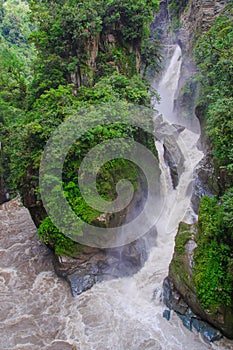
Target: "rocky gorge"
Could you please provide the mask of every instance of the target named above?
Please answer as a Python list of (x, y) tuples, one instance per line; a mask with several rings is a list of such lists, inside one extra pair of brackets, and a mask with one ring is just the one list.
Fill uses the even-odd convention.
[[(175, 107), (178, 113), (187, 120), (194, 112), (200, 121), (202, 132), (199, 142), (200, 147), (204, 150), (205, 155), (196, 168), (194, 172), (194, 187), (191, 202), (194, 210), (197, 214), (201, 197), (205, 195), (212, 196), (220, 191), (221, 185), (220, 178), (215, 169), (215, 165), (211, 155), (209, 142), (205, 134), (205, 127), (201, 108), (197, 107), (198, 101), (199, 88), (193, 78), (197, 72), (192, 60), (192, 50), (195, 34), (199, 32), (205, 32), (210, 28), (212, 23), (220, 14), (229, 1), (188, 1), (184, 10), (179, 13), (180, 26), (176, 33), (176, 39), (180, 44), (185, 57), (179, 84), (179, 91), (176, 98)], [(229, 338), (233, 338), (233, 311), (232, 306), (220, 306), (213, 310), (204, 307), (198, 300), (193, 276), (195, 271), (194, 252), (198, 244), (198, 229), (196, 223), (189, 225), (181, 222), (176, 236), (174, 252), (172, 260), (169, 266), (169, 273), (163, 284), (163, 299), (166, 305), (180, 316), (185, 326), (191, 330), (195, 328), (202, 333), (211, 341), (221, 338), (221, 334), (217, 329)], [(169, 20), (169, 11), (165, 17)]]
[[(233, 312), (232, 305), (220, 305), (216, 308), (205, 307), (199, 299), (195, 283), (195, 250), (198, 246), (201, 233), (197, 223), (200, 199), (206, 195), (211, 197), (221, 192), (227, 181), (219, 172), (213, 159), (212, 149), (205, 131), (204, 106), (200, 103), (201, 85), (196, 78), (197, 69), (192, 52), (196, 34), (207, 32), (215, 19), (219, 16), (230, 1), (188, 0), (181, 3), (175, 18), (171, 3), (177, 2), (160, 1), (160, 10), (151, 26), (151, 37), (156, 33), (163, 45), (164, 68), (165, 72), (173, 60), (173, 71), (169, 77), (177, 83), (172, 92), (173, 117), (168, 121), (161, 116), (158, 118), (155, 130), (156, 152), (151, 145), (155, 140), (140, 132), (135, 136), (155, 153), (160, 162), (160, 173), (161, 187), (164, 192), (164, 212), (161, 216), (157, 228), (153, 228), (148, 234), (131, 243), (116, 248), (104, 249), (80, 245), (75, 254), (67, 254), (57, 251), (51, 242), (44, 240), (53, 252), (48, 252), (35, 237), (35, 229), (31, 221), (29, 226), (30, 238), (49, 259), (49, 267), (53, 260), (53, 266), (57, 275), (69, 282), (73, 296), (78, 297), (72, 301), (66, 296), (64, 309), (57, 311), (61, 321), (64, 313), (67, 326), (59, 341), (55, 341), (54, 346), (63, 346), (72, 349), (96, 350), (98, 345), (103, 349), (172, 349), (189, 348), (189, 340), (192, 344), (192, 349), (211, 349), (213, 341), (219, 341), (223, 336), (233, 339)], [(141, 42), (138, 38), (128, 43), (121, 51), (122, 39), (118, 34), (122, 27), (116, 27), (112, 32), (110, 24), (100, 35), (91, 32), (91, 39), (86, 41), (84, 47), (88, 53), (78, 70), (69, 72), (69, 81), (72, 85), (72, 95), (78, 97), (78, 89), (89, 98), (93, 94), (89, 90), (92, 81), (102, 71), (102, 57), (110, 70), (116, 70), (117, 74), (127, 74), (127, 67), (132, 66), (134, 71), (139, 73), (141, 60), (140, 52)], [(45, 211), (40, 201), (39, 191), (35, 185), (37, 157), (33, 155), (35, 164), (27, 169), (27, 181), (22, 185), (21, 192), (24, 204), (29, 210), (37, 228), (46, 215)], [(98, 225), (113, 226), (129, 221), (140, 212), (145, 196), (145, 188), (141, 187), (135, 192), (132, 203), (117, 216), (108, 216), (103, 213), (93, 220)], [(19, 213), (23, 213), (25, 217), (24, 228), (26, 230), (28, 214), (18, 199), (3, 205), (1, 213), (7, 223), (12, 209), (16, 211), (12, 217), (20, 222)], [(62, 292), (67, 291), (62, 282), (53, 281), (49, 274), (49, 291), (43, 283), (44, 292), (61, 303), (62, 297), (59, 293), (59, 282), (62, 286)], [(123, 78), (114, 75), (111, 82), (116, 90), (128, 91), (131, 99), (131, 90)], [(41, 131), (39, 126), (29, 123), (28, 134), (32, 131), (32, 140), (36, 143)], [(109, 98), (110, 87), (105, 97), (101, 85), (91, 98)], [(77, 313), (78, 332), (65, 308), (72, 313)], [(231, 341), (225, 345), (224, 339), (214, 345), (226, 349), (232, 346)], [(50, 102), (50, 97), (44, 95), (45, 104)], [(166, 333), (166, 328), (173, 334), (171, 339)], [(125, 339), (118, 342), (120, 335), (125, 334)], [(43, 349), (49, 349), (47, 339)], [(180, 321), (192, 334), (182, 328)], [(111, 330), (106, 325), (106, 321), (113, 326)], [(176, 220), (181, 223), (176, 231)], [(107, 338), (108, 330), (112, 335), (111, 339)], [(158, 88), (158, 81), (153, 83), (154, 87)], [(164, 136), (164, 130), (168, 132), (168, 137)], [(13, 247), (18, 247), (17, 240)], [(165, 303), (169, 310), (164, 310)], [(125, 329), (120, 325), (125, 322)], [(46, 265), (45, 272), (50, 268)], [(79, 334), (78, 341), (75, 334)], [(36, 336), (36, 342), (40, 342)]]

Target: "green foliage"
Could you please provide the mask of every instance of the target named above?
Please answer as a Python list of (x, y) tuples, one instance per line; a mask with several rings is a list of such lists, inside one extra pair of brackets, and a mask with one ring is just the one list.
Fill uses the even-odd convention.
[(60, 57), (55, 54), (47, 54), (43, 55), (43, 59), (39, 54), (33, 63), (34, 69), (34, 74), (32, 83), (30, 89), (29, 96), (28, 100), (29, 108), (32, 108), (33, 103), (39, 98), (42, 93), (51, 89), (52, 88), (57, 89), (61, 85), (66, 85), (67, 83), (63, 73), (63, 63)]
[(187, 261), (186, 245), (189, 241), (193, 239), (192, 235), (193, 231), (191, 229), (192, 225), (187, 224), (183, 222), (180, 222), (177, 234), (175, 238), (175, 249), (173, 258), (169, 266), (169, 276), (177, 283), (175, 284), (179, 285), (186, 290), (186, 286), (191, 286), (192, 284), (190, 273), (189, 261)]
[(210, 138), (211, 143), (213, 147), (213, 154), (219, 176), (222, 177), (224, 172), (223, 190), (233, 185), (233, 164), (231, 147), (229, 147), (232, 143), (233, 126), (232, 122), (233, 106), (233, 50), (232, 46), (233, 36), (233, 5), (229, 4), (225, 8), (223, 14), (216, 19), (209, 31), (200, 37), (197, 42), (194, 53), (199, 70), (199, 81), (201, 89), (201, 94), (199, 100), (199, 108), (203, 109), (205, 120), (207, 133)]
[(225, 239), (227, 243), (231, 246), (233, 245), (233, 188), (232, 188), (225, 192), (225, 193), (222, 197), (222, 225), (224, 229), (225, 233)]
[(2, 6), (0, 3), (1, 12), (0, 29), (2, 37), (9, 43), (21, 48), (25, 48), (26, 47), (30, 50), (28, 42), (28, 38), (31, 33), (31, 27), (29, 20), (29, 8), (27, 2), (19, 0), (20, 1), (12, 0), (9, 0), (2, 2)]
[(157, 10), (159, 4), (157, 0), (127, 0), (123, 4), (121, 0), (109, 0), (107, 3), (107, 7), (104, 19), (104, 23), (106, 27), (116, 28), (117, 32), (121, 32), (122, 39), (128, 41), (138, 40), (140, 41), (143, 36), (143, 32), (148, 24), (153, 20), (153, 12)]
[(153, 75), (155, 75), (155, 73), (159, 73), (161, 71), (162, 61), (162, 56), (161, 54), (162, 48), (160, 40), (154, 38), (147, 41), (145, 40), (142, 47), (142, 56), (143, 70), (143, 74), (144, 78), (147, 74), (149, 68), (153, 69)]
[[(10, 177), (10, 154), (15, 155), (17, 152), (19, 157), (17, 141), (15, 143), (15, 132), (18, 126), (25, 121), (25, 112), (27, 104), (27, 99), (29, 87), (32, 79), (32, 74), (31, 63), (35, 55), (35, 50), (33, 45), (29, 43), (28, 38), (33, 27), (30, 22), (28, 14), (29, 10), (27, 3), (23, 1), (6, 0), (0, 2), (0, 136), (2, 144), (1, 171), (1, 179)], [(11, 141), (7, 146), (5, 140)]]
[[(129, 138), (137, 140), (155, 151), (154, 140), (143, 131), (125, 124), (117, 123), (118, 110), (114, 108), (113, 103), (120, 102), (123, 107), (122, 112), (126, 117), (130, 104), (150, 106), (149, 86), (138, 74), (136, 64), (139, 60), (142, 38), (147, 36), (147, 29), (154, 10), (158, 7), (158, 0), (129, 1), (124, 2), (117, 0), (107, 1), (99, 0), (90, 0), (82, 2), (72, 0), (52, 1), (29, 1), (31, 13), (30, 20), (26, 1), (9, 0), (0, 4), (0, 38), (1, 42), (0, 55), (0, 84), (0, 120), (4, 123), (0, 133), (4, 145), (2, 162), (5, 169), (4, 178), (9, 190), (18, 191), (35, 206), (41, 208), (38, 174), (41, 157), (46, 142), (54, 130), (68, 117), (89, 110), (87, 117), (91, 129), (81, 137), (71, 148), (66, 158), (63, 171), (63, 193), (73, 210), (80, 218), (88, 223), (103, 224), (97, 220), (101, 213), (89, 207), (83, 199), (78, 186), (77, 173), (82, 160), (90, 149), (101, 142), (113, 138)], [(97, 186), (100, 196), (107, 200), (113, 200), (116, 196), (116, 185), (120, 179), (127, 178), (137, 190), (139, 183), (139, 172), (137, 167), (131, 163), (119, 158), (105, 164), (100, 170), (97, 177)], [(44, 217), (39, 228), (39, 235), (44, 242), (54, 248), (56, 254), (75, 255), (82, 248), (63, 234), (56, 228), (48, 217)], [(116, 116), (116, 122), (108, 126), (100, 126), (92, 127), (92, 121), (98, 120), (98, 106), (103, 106), (103, 114)], [(93, 161), (91, 172), (95, 167), (95, 161)], [(81, 225), (76, 235), (81, 233)], [(36, 56), (32, 41), (36, 47)], [(53, 202), (54, 210), (57, 202)]]
[(220, 165), (230, 171), (233, 171), (233, 148), (228, 146), (233, 144), (233, 97), (225, 97), (223, 98), (218, 98), (216, 102), (212, 103), (208, 111), (208, 123), (207, 128), (208, 134), (212, 143), (214, 150), (213, 154), (217, 158)]
[(107, 77), (102, 78), (91, 88), (85, 87), (83, 86), (79, 88), (78, 92), (76, 97), (78, 101), (82, 102), (86, 102), (92, 104), (103, 102), (123, 100), (140, 105), (150, 106), (150, 97), (148, 93), (149, 87), (144, 80), (142, 80), (140, 76), (136, 75), (129, 79), (127, 76), (115, 72)]
[(190, 228), (189, 230), (189, 225), (185, 224), (186, 223), (181, 222), (179, 226), (179, 231), (178, 229), (179, 234), (176, 235), (175, 241), (175, 245), (177, 252), (179, 256), (185, 253), (185, 246), (187, 242), (191, 239)]
[[(119, 98), (125, 96), (125, 85), (132, 86), (127, 78), (119, 75), (112, 77), (115, 88), (110, 85), (107, 89), (107, 82), (101, 86), (101, 81), (98, 83), (96, 88), (80, 88), (80, 92), (77, 96), (73, 95), (70, 86), (59, 86), (58, 89), (52, 89), (41, 95), (33, 105), (33, 110), (26, 113), (26, 118), (21, 125), (10, 126), (8, 135), (5, 136), (5, 154), (9, 155), (9, 161), (10, 173), (7, 180), (10, 187), (20, 189), (23, 193), (28, 191), (28, 187), (32, 191), (37, 194), (37, 204), (40, 204), (40, 198), (38, 184), (38, 170), (44, 146), (50, 135), (63, 120), (77, 112), (83, 106), (86, 108), (101, 101), (105, 100), (105, 112), (107, 116), (110, 111), (117, 114), (111, 101), (120, 101)], [(73, 146), (67, 156), (63, 170), (64, 188), (64, 194), (74, 211), (78, 215), (86, 222), (92, 223), (101, 213), (90, 208), (83, 199), (79, 191), (77, 175), (80, 163), (90, 149), (101, 142), (113, 138), (135, 138), (146, 145), (149, 141), (146, 135), (127, 125), (117, 123), (106, 126), (97, 126), (92, 128), (79, 139)], [(111, 200), (115, 198), (116, 194), (116, 183), (123, 178), (127, 178), (133, 185), (136, 190), (138, 186), (138, 170), (133, 165), (126, 161), (119, 159), (106, 164), (99, 173), (97, 179), (97, 188), (101, 196), (106, 199)], [(61, 235), (62, 239), (54, 240), (57, 232), (52, 223), (46, 221), (46, 226), (42, 226), (40, 230), (40, 236), (46, 239), (52, 234), (50, 245), (54, 244), (54, 248), (56, 252), (60, 251), (60, 244), (66, 239)], [(87, 116), (88, 120), (95, 120), (98, 116), (99, 111), (94, 108), (89, 108), (90, 112)], [(109, 92), (104, 96), (100, 92), (100, 90)], [(130, 105), (125, 99), (125, 108)], [(95, 164), (93, 161), (91, 170), (95, 169)], [(139, 97), (136, 92), (135, 97), (130, 96), (131, 99)], [(146, 96), (146, 90), (143, 90), (143, 96)], [(67, 246), (65, 251), (69, 251)], [(56, 206), (56, 200), (53, 205)], [(50, 223), (51, 227), (47, 227)]]
[(68, 256), (75, 256), (82, 251), (83, 246), (74, 242), (73, 240), (63, 235), (56, 227), (52, 222), (49, 217), (46, 217), (42, 222), (38, 230), (38, 233), (40, 238), (43, 242), (51, 247), (55, 250), (55, 254), (63, 256), (63, 255)]
[(169, 16), (171, 23), (171, 30), (174, 31), (178, 30), (180, 28), (181, 24), (179, 20), (180, 15), (184, 10), (188, 4), (189, 2), (189, 0), (168, 0), (168, 10)]
[(216, 309), (219, 305), (228, 306), (233, 304), (232, 294), (233, 290), (233, 276), (231, 270), (233, 259), (232, 249), (233, 241), (232, 232), (233, 204), (233, 188), (218, 201), (214, 196), (212, 198), (204, 196), (201, 201), (200, 205), (198, 227), (198, 246), (195, 250), (194, 256), (195, 266), (195, 273), (194, 280), (196, 287), (197, 295), (202, 305), (206, 308)]
[[(50, 86), (55, 88), (60, 84), (64, 84), (63, 79), (78, 86), (83, 85), (91, 86), (99, 78), (106, 74), (118, 71), (129, 77), (133, 76), (137, 71), (136, 62), (140, 50), (142, 38), (146, 33), (154, 11), (158, 9), (158, 0), (139, 0), (128, 0), (123, 3), (119, 0), (104, 1), (100, 0), (90, 0), (82, 2), (72, 0), (56, 1), (45, 1), (33, 0), (29, 2), (33, 20), (38, 23), (37, 30), (33, 33), (32, 38), (40, 53), (34, 84), (38, 91), (36, 97)], [(51, 74), (46, 70), (49, 66)], [(59, 73), (56, 79), (56, 71)], [(50, 82), (47, 77), (51, 77)]]
[[(73, 145), (66, 162), (63, 175), (64, 181), (63, 186), (64, 192), (64, 196), (77, 216), (88, 224), (105, 227), (108, 222), (102, 222), (98, 220), (102, 213), (102, 212), (95, 210), (87, 204), (79, 190), (77, 174), (79, 165), (81, 161), (78, 157), (74, 158), (74, 152), (78, 150), (77, 146)], [(117, 195), (116, 190), (116, 185), (119, 180), (127, 178), (134, 186), (135, 190), (138, 185), (138, 170), (133, 163), (126, 161), (123, 159), (115, 159), (112, 161), (104, 164), (97, 176), (97, 182), (96, 180), (97, 189), (101, 197), (107, 200), (111, 200), (115, 199)], [(47, 244), (54, 249), (57, 255), (62, 255), (75, 256), (82, 250), (82, 246), (60, 232), (52, 222), (48, 216), (41, 223), (38, 230), (40, 238)], [(83, 225), (80, 221), (76, 232), (77, 236), (83, 234)], [(55, 194), (54, 198), (53, 209), (57, 208), (57, 198)], [(66, 220), (64, 212), (63, 215), (63, 220)], [(92, 167), (95, 168), (95, 164), (92, 163)], [(111, 221), (111, 216), (107, 219)]]
[(7, 0), (1, 4), (2, 14), (0, 24), (0, 99), (6, 101), (12, 105), (12, 104), (16, 107), (24, 108), (27, 91), (32, 76), (31, 65), (32, 60), (35, 54), (34, 47), (28, 43), (28, 37), (31, 32), (31, 28), (28, 15), (29, 10), (27, 4), (23, 1)]
[(0, 73), (1, 71), (0, 80), (0, 99), (6, 102), (8, 102), (16, 106), (23, 108), (24, 106), (27, 90), (27, 84), (26, 80), (25, 67), (22, 62), (12, 50), (2, 45), (0, 48)]
[(222, 190), (224, 194), (218, 199), (216, 198), (203, 197), (200, 204), (198, 227), (198, 246), (195, 251), (194, 257), (195, 263), (195, 281), (198, 297), (205, 308), (216, 309), (220, 306), (233, 306), (233, 276), (232, 272), (233, 256), (232, 252), (233, 240), (232, 232), (233, 214), (233, 192), (232, 188), (226, 192), (227, 188), (233, 185), (233, 159), (232, 148), (233, 122), (232, 118), (233, 112), (233, 51), (232, 47), (233, 33), (233, 5), (229, 3), (225, 8), (223, 14), (216, 19), (208, 32), (201, 36), (198, 40), (194, 51), (199, 70), (199, 83), (201, 87), (201, 93), (198, 107), (203, 111), (207, 134), (213, 148), (213, 155), (217, 174), (219, 174), (219, 179), (222, 184)]
[[(95, 210), (86, 203), (79, 189), (78, 176), (79, 167), (87, 152), (101, 142), (110, 138), (128, 137), (133, 136), (133, 127), (130, 132), (129, 126), (117, 123), (109, 126), (98, 126), (91, 129), (80, 138), (71, 148), (66, 158), (63, 170), (63, 183), (64, 195), (75, 213), (81, 219), (89, 224), (93, 224), (105, 227), (107, 223), (103, 223), (97, 219), (103, 212)], [(91, 163), (91, 167), (87, 169), (85, 176), (94, 175), (97, 173), (96, 185), (99, 195), (106, 200), (111, 200), (115, 199), (117, 195), (116, 190), (116, 184), (122, 179), (128, 179), (134, 185), (134, 189), (137, 189), (139, 179), (138, 174), (138, 170), (135, 165), (123, 159), (115, 159), (104, 164), (98, 172), (96, 170), (99, 163), (98, 154), (96, 157)], [(70, 238), (66, 243), (66, 238), (56, 229), (51, 221), (46, 218), (42, 222), (39, 229), (41, 238), (48, 240), (50, 245), (54, 247), (56, 253), (61, 250), (60, 245), (65, 244), (67, 254), (72, 255), (72, 249), (69, 253)], [(82, 234), (82, 224), (81, 222), (76, 231), (77, 236)], [(54, 201), (52, 204), (54, 210), (57, 206), (57, 196), (54, 192)], [(63, 220), (65, 220), (65, 213), (63, 213)], [(99, 153), (101, 159), (101, 149)]]
[(232, 97), (233, 71), (233, 50), (232, 46), (233, 36), (233, 25), (232, 21), (233, 17), (233, 5), (230, 5), (225, 11), (225, 13), (218, 17), (212, 25), (210, 30), (198, 39), (195, 48), (195, 58), (201, 75), (200, 79), (204, 89), (203, 92), (203, 96), (207, 103), (215, 103), (217, 98), (228, 97)]
[(223, 244), (219, 245), (216, 240), (212, 240), (206, 249), (201, 250), (201, 253), (196, 253), (195, 260), (196, 264), (195, 267), (197, 270), (195, 277), (195, 282), (197, 290), (197, 294), (202, 304), (206, 308), (218, 308), (218, 306), (228, 306), (232, 305), (232, 301), (231, 294), (233, 290), (232, 279), (230, 275), (230, 268), (229, 264), (230, 260), (228, 256), (230, 247)]
[(173, 17), (177, 16), (181, 13), (188, 3), (188, 0), (169, 0), (168, 3), (168, 9), (169, 7), (171, 17)]
[(221, 231), (221, 215), (219, 211), (219, 206), (217, 198), (204, 196), (201, 201), (199, 211), (198, 227), (199, 229), (199, 238), (201, 237), (205, 237), (205, 241), (208, 242), (216, 238), (220, 235)]

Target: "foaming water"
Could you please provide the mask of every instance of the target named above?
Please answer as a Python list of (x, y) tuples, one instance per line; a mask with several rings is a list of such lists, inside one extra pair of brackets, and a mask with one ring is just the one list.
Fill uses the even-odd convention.
[(176, 45), (174, 49), (174, 52), (169, 64), (159, 84), (155, 83), (155, 87), (157, 84), (157, 89), (161, 99), (159, 106), (156, 106), (160, 113), (164, 115), (169, 122), (177, 122), (175, 115), (173, 111), (173, 105), (178, 87), (178, 84), (181, 70), (182, 60), (182, 54), (180, 46)]
[(82, 323), (80, 314), (73, 315), (72, 310), (73, 306), (73, 302), (68, 285), (62, 280), (58, 279), (53, 271), (51, 252), (37, 239), (36, 229), (27, 210), (21, 206), (19, 200), (17, 199), (0, 206), (0, 222), (1, 260), (0, 277), (1, 309), (0, 318), (1, 342), (0, 349), (15, 349), (19, 350), (24, 349), (50, 349), (49, 345), (54, 344), (54, 349), (59, 349), (55, 344), (58, 342), (62, 345), (61, 349), (73, 349), (61, 343), (61, 340), (70, 340), (67, 329), (76, 328), (72, 335), (72, 345), (74, 337), (80, 337), (81, 327)]
[[(0, 280), (1, 306), (0, 320), (1, 340), (0, 350), (155, 350), (176, 350), (233, 349), (233, 342), (223, 340), (215, 344), (206, 343), (199, 334), (187, 330), (175, 313), (171, 313), (171, 318), (169, 322), (161, 316), (165, 307), (161, 300), (162, 281), (166, 277), (174, 246), (174, 239), (178, 223), (182, 219), (189, 221), (195, 220), (190, 205), (190, 186), (193, 170), (202, 155), (196, 146), (198, 135), (189, 130), (185, 129), (176, 137), (177, 149), (181, 150), (184, 157), (184, 163), (177, 188), (173, 190), (169, 170), (164, 161), (162, 141), (157, 141), (157, 145), (162, 173), (161, 185), (165, 194), (164, 210), (158, 222), (157, 227), (158, 234), (156, 247), (152, 248), (149, 258), (142, 269), (132, 277), (102, 282), (96, 285), (90, 290), (76, 298), (72, 298), (68, 284), (57, 277), (53, 271), (52, 256), (49, 250), (37, 239), (35, 227), (27, 210), (21, 206), (19, 198), (0, 206), (0, 236), (1, 246), (0, 253), (1, 257)], [(172, 58), (173, 65), (177, 65), (177, 60), (181, 59), (175, 49), (176, 58)], [(172, 79), (179, 79), (179, 74), (174, 75), (175, 69), (170, 68)], [(174, 86), (178, 84), (177, 80)]]
[[(1, 341), (0, 350), (67, 350), (144, 350), (148, 349), (185, 350), (194, 350), (211, 349), (210, 345), (203, 342), (201, 338), (185, 329), (176, 315), (172, 314), (170, 323), (161, 316), (164, 308), (160, 300), (160, 289), (163, 278), (167, 271), (164, 265), (164, 253), (159, 246), (152, 250), (149, 259), (142, 270), (132, 278), (119, 279), (101, 283), (77, 298), (72, 297), (67, 283), (56, 276), (53, 271), (51, 252), (39, 242), (36, 236), (36, 230), (26, 209), (22, 207), (16, 199), (0, 207), (1, 269), (0, 274), (1, 310), (0, 319)], [(230, 342), (226, 348), (219, 345), (218, 349), (230, 349)]]

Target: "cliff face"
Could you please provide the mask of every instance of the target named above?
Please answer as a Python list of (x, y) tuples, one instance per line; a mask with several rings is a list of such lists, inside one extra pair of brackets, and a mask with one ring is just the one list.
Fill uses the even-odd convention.
[(136, 40), (128, 42), (124, 42), (118, 32), (111, 30), (108, 28), (104, 28), (102, 32), (94, 36), (89, 36), (84, 45), (84, 51), (86, 54), (86, 59), (83, 65), (77, 66), (75, 71), (70, 74), (70, 79), (74, 86), (73, 94), (77, 94), (77, 88), (81, 86), (81, 85), (92, 86), (94, 81), (97, 77), (102, 75), (103, 66), (107, 66), (109, 73), (116, 71), (123, 74), (133, 75), (139, 73), (141, 58), (141, 40)]
[(223, 334), (232, 339), (233, 337), (233, 311), (232, 306), (220, 305), (214, 308), (205, 308), (199, 301), (196, 293), (196, 289), (194, 281), (195, 270), (194, 257), (194, 251), (198, 244), (197, 224), (191, 225), (181, 223), (177, 234), (174, 254), (169, 267), (169, 275), (164, 284), (164, 300), (168, 307), (175, 310), (180, 315), (184, 317), (183, 321), (187, 324), (188, 321), (190, 329), (192, 329), (192, 322), (195, 329), (195, 323), (200, 318), (220, 330)]
[[(216, 308), (205, 308), (198, 299), (194, 279), (195, 272), (194, 255), (195, 249), (198, 245), (197, 225), (188, 225), (181, 223), (176, 238), (174, 254), (170, 264), (168, 277), (164, 283), (164, 301), (169, 308), (175, 310), (189, 329), (196, 328), (201, 328), (195, 326), (199, 320), (203, 320), (220, 330), (223, 334), (232, 339), (233, 337), (233, 312), (232, 305), (228, 306), (220, 305)], [(177, 112), (183, 117), (189, 118), (195, 111), (199, 118), (202, 112), (194, 109), (198, 96), (198, 88), (195, 82), (190, 78), (195, 75), (196, 69), (192, 61), (192, 49), (195, 37), (209, 30), (213, 22), (225, 7), (229, 1), (201, 0), (190, 0), (186, 8), (179, 16), (179, 23), (180, 27), (174, 34), (173, 41), (178, 42), (182, 48), (184, 57), (179, 85), (179, 90), (175, 104)], [(192, 205), (195, 211), (198, 212), (199, 201), (203, 194), (209, 195), (218, 191), (218, 182), (214, 175), (213, 161), (206, 150), (207, 154), (198, 166), (196, 170), (194, 191), (192, 201)], [(204, 149), (208, 148), (206, 141), (202, 135), (201, 141)], [(213, 337), (208, 340), (216, 340), (219, 335), (213, 331)], [(209, 325), (204, 325), (205, 331)], [(201, 128), (205, 128), (202, 123)], [(163, 22), (161, 26), (163, 29)]]
[(216, 0), (190, 0), (185, 10), (181, 15), (179, 20), (180, 20), (181, 27), (178, 32), (178, 37), (184, 49), (189, 52), (191, 48), (193, 41), (195, 34), (206, 32), (210, 27), (215, 18), (220, 14), (221, 10), (225, 7), (229, 0), (224, 0), (220, 1)]
[[(163, 0), (160, 3), (160, 12), (156, 16), (154, 21), (151, 27), (153, 36), (155, 32), (165, 44), (170, 44), (175, 41), (178, 41), (184, 52), (190, 53), (194, 38), (199, 33), (203, 33), (207, 31), (216, 17), (221, 13), (221, 10), (232, 0), (188, 0), (186, 7), (181, 1), (178, 6), (177, 11), (180, 14), (175, 14), (169, 9), (169, 5), (173, 5), (173, 1)], [(177, 22), (175, 27), (173, 22)]]

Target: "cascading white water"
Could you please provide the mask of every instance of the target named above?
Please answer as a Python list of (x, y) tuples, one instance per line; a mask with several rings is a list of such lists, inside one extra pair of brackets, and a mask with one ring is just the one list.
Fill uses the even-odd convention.
[[(1, 337), (0, 350), (61, 350), (154, 350), (158, 349), (171, 350), (201, 350), (213, 348), (226, 349), (218, 344), (206, 344), (199, 335), (192, 333), (185, 328), (177, 316), (173, 313), (169, 322), (161, 316), (165, 307), (161, 302), (160, 297), (162, 281), (166, 277), (174, 246), (174, 238), (178, 223), (188, 211), (190, 198), (187, 190), (192, 179), (193, 169), (203, 154), (195, 147), (199, 136), (186, 128), (180, 134), (177, 139), (178, 146), (184, 154), (185, 159), (182, 173), (177, 188), (173, 190), (168, 168), (163, 159), (163, 146), (161, 142), (157, 142), (163, 177), (161, 186), (166, 194), (163, 213), (158, 223), (158, 232), (157, 245), (152, 250), (148, 260), (140, 272), (132, 277), (102, 282), (96, 285), (90, 290), (76, 298), (72, 298), (65, 281), (58, 279), (52, 271), (51, 257), (34, 236), (35, 230), (32, 223), (25, 228), (25, 223), (29, 220), (27, 211), (14, 202), (5, 204), (0, 211), (1, 221), (1, 249), (2, 263), (0, 285), (3, 304), (0, 329), (5, 331)], [(168, 118), (172, 118), (172, 104), (180, 73), (176, 67), (181, 64), (180, 49), (177, 47), (161, 84), (165, 83), (168, 89), (172, 85), (172, 91)], [(161, 105), (167, 102), (164, 89)], [(192, 219), (192, 215), (186, 215), (186, 219)], [(8, 225), (14, 221), (14, 229)]]
[[(180, 221), (184, 220), (189, 223), (195, 219), (195, 216), (191, 207), (190, 208), (191, 189), (193, 178), (193, 170), (203, 156), (203, 153), (197, 149), (197, 143), (199, 138), (199, 134), (193, 132), (183, 127), (179, 133), (175, 127), (170, 124), (173, 123), (185, 126), (183, 122), (179, 123), (179, 118), (174, 111), (174, 101), (178, 86), (180, 75), (182, 60), (182, 55), (180, 47), (177, 44), (174, 48), (174, 52), (166, 71), (157, 87), (161, 100), (159, 104), (155, 104), (155, 108), (162, 114), (162, 123), (169, 132), (166, 136), (166, 143), (164, 140), (158, 141), (156, 143), (165, 184), (163, 186), (163, 191), (165, 194), (165, 200), (164, 209), (160, 218), (156, 226), (159, 233), (157, 243), (160, 248), (164, 247), (164, 251), (167, 250), (166, 259), (164, 256), (163, 266), (167, 268), (174, 248), (174, 238)], [(164, 162), (164, 152), (163, 143), (172, 145), (171, 152), (171, 156), (176, 156), (178, 149), (180, 153), (179, 158), (183, 157), (183, 163), (178, 185), (175, 190), (173, 188), (168, 167)]]
[(175, 48), (174, 53), (171, 59), (167, 69), (161, 80), (158, 85), (155, 83), (155, 87), (157, 85), (158, 92), (161, 98), (161, 103), (157, 108), (165, 117), (169, 122), (175, 122), (175, 115), (173, 109), (174, 105), (175, 95), (177, 91), (180, 74), (181, 69), (182, 59), (181, 50), (178, 44)]

